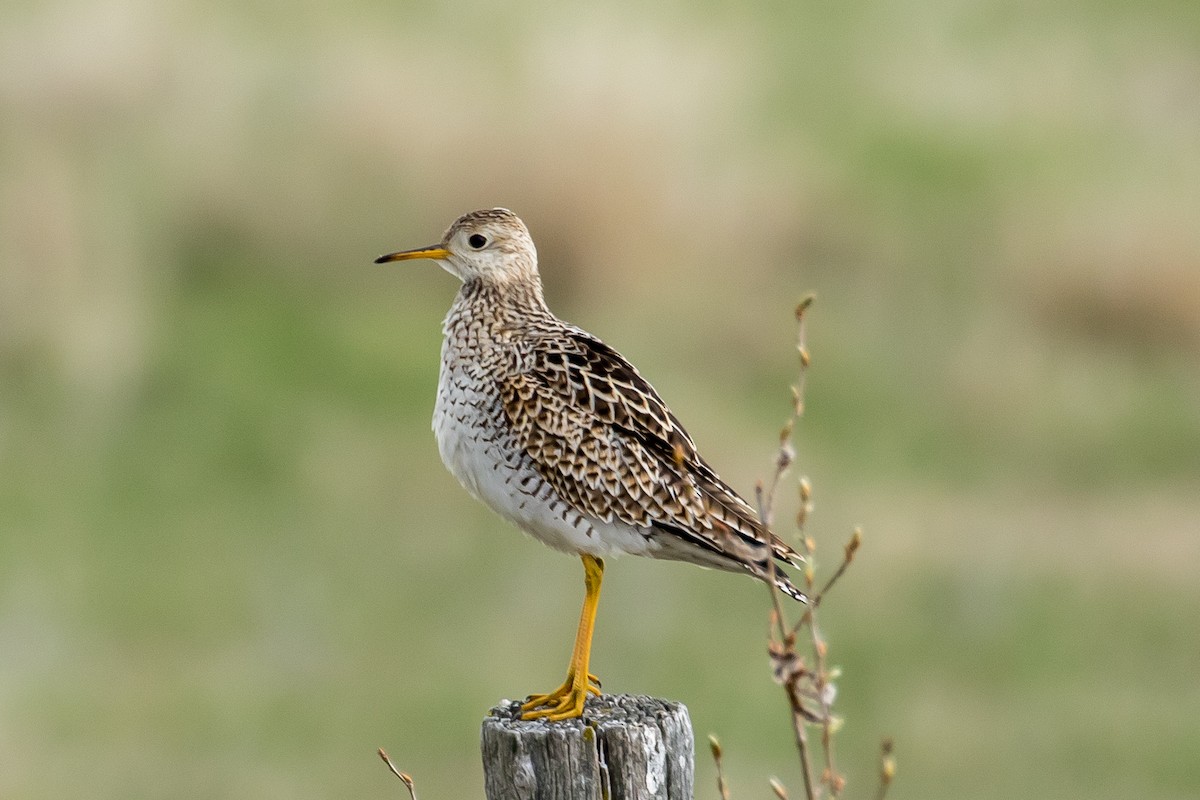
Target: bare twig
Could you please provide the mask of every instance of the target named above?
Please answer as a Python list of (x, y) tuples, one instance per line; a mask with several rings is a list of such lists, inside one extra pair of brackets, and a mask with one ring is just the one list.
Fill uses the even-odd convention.
[[(792, 714), (792, 723), (807, 800), (818, 800), (826, 793), (836, 798), (845, 788), (845, 778), (837, 771), (832, 737), (841, 723), (832, 713), (836, 673), (827, 664), (828, 648), (817, 623), (816, 612), (823, 598), (844, 574), (861, 544), (861, 532), (856, 530), (843, 550), (842, 562), (820, 590), (816, 592), (815, 541), (804, 532), (812, 507), (812, 485), (806, 477), (798, 479), (799, 505), (795, 520), (805, 558), (803, 581), (811, 602), (794, 625), (787, 624), (778, 588), (774, 586), (775, 566), (771, 566), (772, 609), (770, 623), (769, 651), (775, 678), (784, 688)], [(792, 388), (792, 410), (780, 433), (780, 443), (773, 474), (766, 489), (760, 481), (756, 493), (761, 519), (770, 526), (777, 489), (795, 458), (792, 437), (796, 424), (804, 412), (804, 393), (807, 371), (811, 361), (806, 338), (806, 313), (814, 298), (808, 295), (796, 308), (797, 334), (796, 346), (799, 354), (798, 377)], [(819, 777), (814, 775), (812, 747), (808, 733), (809, 725), (820, 727), (820, 747), (824, 764)], [(803, 628), (808, 630), (810, 656), (802, 656), (797, 649), (797, 638)], [(772, 785), (778, 797), (785, 797), (779, 784), (775, 781)]]
[(412, 777), (406, 773), (398, 769), (384, 750), (381, 747), (377, 752), (380, 757), (385, 763), (389, 769), (405, 786), (410, 796), (410, 800), (416, 800), (414, 784)]
[(862, 542), (862, 533), (861, 528), (856, 528), (853, 532), (851, 538), (844, 547), (844, 555), (841, 564), (812, 601), (813, 607), (819, 607), (821, 600), (829, 591), (835, 583), (847, 570)]
[(879, 782), (875, 800), (884, 800), (895, 776), (896, 766), (893, 754), (893, 740), (889, 737), (883, 739), (881, 743)]
[[(768, 558), (768, 587), (772, 602), (768, 628), (768, 649), (774, 679), (782, 686), (788, 700), (806, 800), (822, 800), (841, 796), (847, 781), (837, 768), (833, 738), (842, 722), (832, 711), (839, 671), (828, 664), (828, 647), (816, 618), (821, 602), (847, 571), (862, 543), (862, 531), (856, 528), (843, 548), (840, 564), (817, 592), (815, 560), (816, 542), (805, 531), (812, 508), (812, 484), (802, 475), (797, 482), (800, 504), (794, 521), (801, 540), (798, 549), (803, 557), (803, 588), (810, 600), (793, 626), (788, 621), (777, 580), (779, 568)], [(799, 367), (797, 380), (792, 387), (792, 411), (780, 432), (779, 447), (770, 481), (757, 483), (755, 494), (760, 519), (770, 529), (777, 491), (796, 456), (792, 438), (797, 423), (803, 414), (805, 379), (811, 360), (806, 341), (805, 316), (814, 299), (808, 295), (796, 308)], [(895, 771), (890, 740), (885, 740), (880, 766), (880, 785), (876, 800), (883, 800)], [(721, 768), (720, 747), (715, 738), (709, 738), (718, 770), (718, 785), (723, 800), (729, 800)], [(809, 726), (819, 728), (822, 765), (819, 777), (814, 770), (814, 746), (810, 738)], [(777, 779), (771, 778), (771, 787), (778, 800), (788, 800), (787, 790)], [(802, 654), (797, 647), (798, 638), (806, 628), (808, 644)]]
[(819, 796), (819, 791), (814, 782), (812, 771), (811, 757), (809, 752), (806, 727), (807, 719), (807, 713), (796, 691), (792, 688), (788, 690), (788, 698), (791, 705), (793, 730), (801, 765), (801, 770), (805, 788), (805, 793), (807, 800), (816, 800)]
[(830, 794), (836, 797), (844, 786), (844, 780), (836, 770), (832, 737), (835, 727), (840, 722), (833, 717), (831, 705), (835, 691), (831, 680), (832, 676), (826, 664), (827, 644), (821, 635), (815, 619), (815, 609), (809, 609), (804, 618), (797, 626), (797, 631), (807, 621), (814, 664), (810, 692), (819, 708), (818, 712), (812, 714), (815, 724), (821, 728), (821, 749), (824, 756), (824, 768), (820, 782), (829, 788)]
[(781, 592), (776, 585), (776, 576), (777, 568), (774, 562), (770, 560), (768, 568), (769, 583), (768, 588), (772, 602), (772, 609), (769, 620), (768, 635), (770, 640), (774, 641), (774, 631), (778, 631), (778, 638), (781, 643), (786, 640), (788, 633), (786, 629), (786, 623), (781, 601)]
[(759, 488), (759, 505), (766, 514), (762, 518), (764, 524), (769, 528), (772, 522), (771, 516), (773, 511), (775, 494), (777, 487), (795, 458), (795, 450), (792, 441), (792, 434), (798, 418), (803, 415), (805, 375), (811, 360), (806, 342), (805, 314), (816, 298), (811, 294), (804, 297), (796, 307), (797, 332), (796, 347), (799, 354), (800, 364), (799, 375), (796, 384), (792, 388), (793, 404), (792, 411), (780, 432), (776, 466), (768, 489), (763, 497), (761, 484)]
[(722, 748), (716, 736), (710, 734), (709, 739), (710, 749), (715, 763), (717, 775), (717, 785), (721, 800), (730, 800), (730, 795), (724, 774), (722, 760)]

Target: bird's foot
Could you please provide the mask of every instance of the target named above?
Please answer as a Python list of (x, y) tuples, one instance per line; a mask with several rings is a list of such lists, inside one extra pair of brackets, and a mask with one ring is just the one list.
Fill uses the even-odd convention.
[(600, 680), (594, 675), (587, 673), (585, 680), (579, 680), (575, 674), (569, 675), (562, 685), (548, 694), (531, 695), (521, 707), (521, 719), (528, 720), (543, 718), (553, 721), (576, 718), (582, 715), (586, 699), (590, 694), (601, 695)]

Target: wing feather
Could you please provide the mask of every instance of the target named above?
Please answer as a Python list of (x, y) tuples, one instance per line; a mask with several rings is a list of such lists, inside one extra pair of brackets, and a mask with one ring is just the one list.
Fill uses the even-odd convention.
[[(763, 526), (752, 508), (703, 460), (690, 436), (650, 384), (617, 351), (581, 330), (574, 329), (536, 340), (525, 370), (502, 379), (499, 387), (505, 413), (518, 441), (542, 476), (558, 494), (581, 511), (598, 519), (669, 532), (700, 551), (695, 560), (729, 568), (743, 568), (766, 580), (770, 557), (795, 564), (802, 558)], [(781, 587), (794, 596), (798, 594), (782, 577)]]

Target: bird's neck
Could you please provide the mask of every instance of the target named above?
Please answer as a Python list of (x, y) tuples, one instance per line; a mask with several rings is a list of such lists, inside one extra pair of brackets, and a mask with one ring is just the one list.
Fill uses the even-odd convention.
[(521, 328), (529, 323), (555, 319), (545, 303), (540, 281), (511, 281), (501, 282), (472, 279), (462, 285), (446, 318), (444, 327), (447, 333), (456, 328), (470, 328), (478, 334), (497, 333)]

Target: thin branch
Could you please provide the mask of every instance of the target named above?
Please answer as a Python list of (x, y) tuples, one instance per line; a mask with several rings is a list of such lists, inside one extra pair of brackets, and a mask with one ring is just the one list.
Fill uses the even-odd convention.
[(819, 606), (822, 599), (829, 591), (835, 583), (847, 570), (862, 542), (862, 533), (861, 528), (856, 528), (853, 532), (851, 538), (844, 547), (843, 560), (835, 572), (816, 596), (813, 601), (813, 606)]
[(798, 696), (795, 691), (789, 691), (788, 695), (792, 710), (793, 729), (799, 755), (802, 775), (805, 787), (805, 795), (808, 800), (818, 800), (819, 792), (814, 783), (805, 725), (805, 719), (806, 713)]
[(876, 800), (884, 800), (894, 778), (896, 770), (896, 765), (893, 753), (893, 740), (889, 737), (882, 740), (881, 745), (879, 783), (876, 795)]
[(380, 757), (385, 763), (389, 769), (405, 786), (410, 796), (410, 800), (416, 800), (414, 784), (412, 777), (406, 773), (398, 769), (384, 750), (381, 747), (377, 752)]
[(793, 404), (791, 413), (780, 432), (779, 445), (776, 461), (776, 467), (764, 500), (761, 496), (759, 505), (765, 513), (761, 518), (766, 527), (771, 527), (775, 493), (782, 478), (794, 460), (795, 451), (791, 441), (795, 424), (804, 411), (804, 393), (806, 373), (811, 360), (807, 346), (805, 318), (807, 310), (815, 300), (815, 295), (809, 294), (802, 299), (795, 309), (795, 317), (797, 321), (797, 332), (796, 347), (799, 354), (800, 366), (797, 380), (792, 388)]
[[(792, 725), (807, 800), (822, 800), (825, 795), (836, 799), (845, 790), (846, 780), (837, 770), (833, 738), (842, 721), (832, 713), (838, 671), (827, 666), (828, 648), (817, 621), (817, 610), (824, 598), (844, 575), (862, 543), (862, 532), (857, 528), (843, 549), (841, 562), (820, 589), (816, 590), (815, 554), (816, 542), (804, 532), (812, 507), (812, 485), (803, 475), (797, 482), (800, 502), (795, 521), (801, 540), (799, 550), (804, 557), (803, 586), (810, 600), (794, 625), (788, 625), (776, 580), (781, 575), (773, 559), (768, 559), (767, 575), (772, 604), (768, 630), (768, 647), (774, 679), (783, 687), (790, 706)], [(796, 457), (792, 439), (796, 424), (803, 415), (806, 374), (811, 361), (806, 340), (805, 316), (814, 299), (809, 295), (796, 307), (797, 335), (796, 345), (800, 361), (797, 379), (792, 388), (792, 411), (780, 432), (779, 446), (772, 476), (767, 484), (759, 481), (755, 494), (760, 519), (770, 529), (772, 521), (777, 490)], [(882, 800), (895, 769), (888, 742), (880, 770), (881, 786), (877, 800)], [(820, 746), (824, 764), (819, 778), (814, 771), (813, 745), (809, 738), (809, 725), (820, 727)], [(808, 633), (810, 655), (802, 655), (796, 650), (800, 630), (806, 626)], [(722, 800), (728, 800), (720, 769), (719, 746), (713, 738), (711, 742), (718, 765), (718, 785), (722, 792)], [(789, 800), (786, 790), (778, 780), (771, 779), (771, 787), (778, 800)]]
[(827, 645), (821, 636), (815, 618), (815, 609), (810, 609), (808, 615), (810, 620), (809, 629), (814, 662), (813, 681), (817, 702), (820, 707), (820, 720), (822, 748), (825, 759), (825, 769), (822, 781), (829, 786), (833, 797), (840, 793), (839, 777), (834, 762), (831, 734), (832, 721), (831, 696), (826, 661)]
[(717, 785), (721, 800), (730, 800), (730, 794), (723, 770), (722, 757), (722, 748), (716, 736), (710, 734), (709, 739), (710, 749), (715, 763), (717, 775)]
[[(782, 593), (777, 584), (778, 568), (773, 558), (768, 555), (767, 562), (768, 579), (766, 583), (772, 603), (772, 609), (769, 620), (768, 633), (769, 640), (773, 638), (772, 628), (776, 628), (781, 642), (788, 637), (781, 599)], [(760, 520), (768, 518), (764, 515), (764, 504), (761, 483), (756, 486), (756, 500), (759, 506), (759, 514)]]

